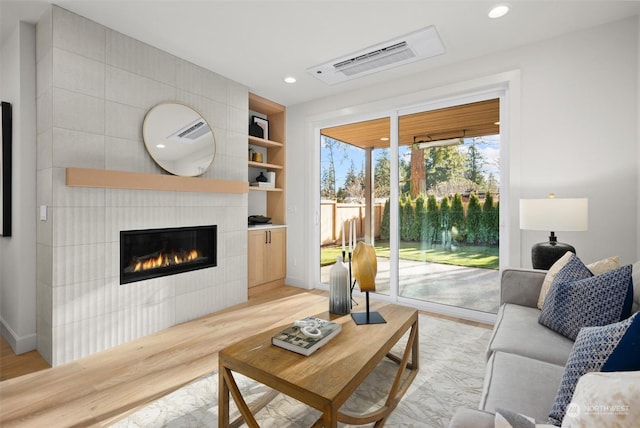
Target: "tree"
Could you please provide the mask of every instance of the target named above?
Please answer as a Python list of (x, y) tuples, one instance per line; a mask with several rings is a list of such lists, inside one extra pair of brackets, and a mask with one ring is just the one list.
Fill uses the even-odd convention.
[(390, 161), (388, 149), (382, 149), (379, 155), (377, 156), (374, 168), (374, 194), (375, 198), (388, 198), (390, 194)]
[(364, 172), (362, 168), (358, 174), (356, 174), (354, 164), (352, 159), (349, 169), (345, 178), (344, 188), (346, 197), (356, 201), (361, 202), (364, 200), (364, 192), (365, 188), (364, 183)]
[(386, 199), (384, 207), (383, 214), (381, 221), (380, 235), (381, 239), (386, 240), (390, 240), (390, 199)]
[(452, 228), (457, 233), (452, 233), (452, 238), (457, 241), (461, 241), (463, 237), (464, 233), (465, 225), (465, 220), (464, 207), (461, 195), (459, 193), (455, 193), (452, 201), (450, 218)]
[(426, 174), (425, 149), (418, 148), (418, 145), (415, 144), (411, 146), (411, 152), (410, 163), (411, 167), (410, 174), (410, 193), (412, 198), (416, 198), (420, 194), (426, 193)]
[(470, 196), (467, 212), (466, 222), (467, 224), (466, 230), (467, 238), (467, 242), (473, 244), (477, 244), (480, 240), (480, 228), (481, 224), (482, 210), (478, 196), (474, 192)]
[(499, 232), (499, 216), (498, 207), (494, 205), (492, 193), (487, 193), (482, 208), (482, 214), (480, 232), (481, 230), (481, 241), (489, 245), (493, 245), (498, 242)]
[(440, 202), (439, 215), (440, 220), (441, 240), (442, 248), (450, 250), (451, 248), (451, 209), (450, 205), (449, 198), (445, 196)]
[[(426, 162), (426, 187), (428, 191), (435, 191), (439, 184), (451, 181), (455, 178), (462, 177), (464, 172), (464, 157), (456, 147), (437, 147), (426, 150), (427, 155)], [(445, 196), (441, 194), (436, 194), (439, 196)]]
[(336, 200), (336, 188), (335, 165), (336, 157), (342, 152), (342, 158), (346, 158), (347, 154), (345, 144), (337, 140), (322, 135), (321, 143), (327, 158), (325, 162), (325, 156), (323, 155), (321, 178), (321, 197), (329, 199)]
[(427, 198), (427, 243), (430, 245), (434, 245), (437, 239), (439, 231), (439, 219), (438, 206), (436, 198), (434, 194), (429, 194)]
[(473, 138), (467, 152), (465, 167), (465, 178), (478, 185), (482, 186), (485, 182), (484, 169), (485, 163), (485, 159), (481, 152), (477, 149), (477, 140)]
[(420, 195), (416, 198), (415, 205), (415, 211), (414, 226), (416, 230), (414, 233), (415, 239), (418, 241), (427, 241), (428, 235), (427, 212), (424, 195)]

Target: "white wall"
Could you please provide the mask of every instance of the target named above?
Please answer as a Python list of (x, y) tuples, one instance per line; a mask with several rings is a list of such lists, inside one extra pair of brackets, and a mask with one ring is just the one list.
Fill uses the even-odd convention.
[(16, 22), (10, 30), (8, 37), (4, 37), (0, 46), (0, 99), (12, 104), (13, 121), (12, 168), (12, 237), (0, 237), (0, 320), (3, 336), (18, 355), (36, 348), (36, 306), (35, 243), (36, 239), (35, 224), (35, 177), (34, 173), (36, 160), (35, 109), (35, 27), (30, 24)]
[[(638, 239), (639, 186), (638, 179), (638, 18), (629, 19), (477, 59), (398, 81), (294, 106), (287, 106), (288, 178), (287, 187), (289, 236), (297, 238), (288, 240), (288, 283), (306, 287), (313, 286), (311, 273), (317, 261), (313, 256), (314, 230), (313, 196), (318, 189), (306, 171), (317, 171), (319, 163), (310, 126), (333, 117), (342, 119), (355, 115), (373, 114), (394, 107), (403, 100), (427, 102), (460, 94), (456, 92), (513, 70), (520, 71), (520, 88), (512, 88), (511, 118), (509, 172), (515, 177), (508, 191), (512, 198), (544, 197), (551, 191), (562, 197), (588, 197), (590, 204), (589, 232), (558, 232), (561, 241), (573, 244), (581, 258), (587, 262), (615, 254), (626, 264), (640, 259)], [(517, 227), (517, 200), (509, 204), (509, 219), (515, 226), (514, 242), (520, 241), (509, 264), (530, 267), (530, 249), (534, 242), (546, 241), (547, 232), (520, 232)]]

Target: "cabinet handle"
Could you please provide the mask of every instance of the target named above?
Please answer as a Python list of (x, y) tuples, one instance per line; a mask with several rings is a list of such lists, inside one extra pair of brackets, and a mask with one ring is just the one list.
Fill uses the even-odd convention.
[(269, 229), (268, 233), (269, 231), (269, 245), (271, 242), (271, 232)]
[(265, 244), (268, 244), (268, 231), (265, 231)]

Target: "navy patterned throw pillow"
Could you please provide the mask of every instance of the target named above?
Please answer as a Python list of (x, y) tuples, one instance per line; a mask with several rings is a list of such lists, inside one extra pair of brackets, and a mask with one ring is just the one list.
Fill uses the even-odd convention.
[(636, 313), (631, 317), (621, 322), (599, 327), (586, 327), (580, 330), (564, 370), (563, 377), (551, 411), (549, 415), (549, 422), (560, 426), (566, 413), (567, 407), (571, 401), (578, 381), (581, 376), (589, 372), (596, 372), (633, 371), (640, 370), (640, 313)]
[(623, 320), (630, 317), (633, 298), (632, 266), (628, 265), (594, 276), (590, 272), (576, 256), (572, 256), (566, 266), (557, 274), (545, 299), (539, 319), (539, 323), (575, 341), (581, 327), (603, 326)]

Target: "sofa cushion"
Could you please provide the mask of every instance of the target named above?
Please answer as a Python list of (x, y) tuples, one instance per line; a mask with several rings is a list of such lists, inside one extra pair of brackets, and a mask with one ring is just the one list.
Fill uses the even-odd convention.
[(556, 395), (549, 417), (550, 422), (560, 425), (565, 415), (567, 407), (571, 401), (577, 383), (580, 377), (586, 373), (591, 372), (629, 371), (640, 370), (640, 313), (636, 313), (631, 317), (623, 321), (606, 326), (596, 327), (584, 327), (579, 333), (574, 346), (563, 373), (561, 383)]
[(612, 372), (608, 373), (596, 372), (587, 373), (579, 379), (571, 402), (567, 408), (567, 412), (563, 421), (563, 427), (596, 428), (618, 426), (640, 426), (640, 406), (636, 405), (640, 402), (640, 370), (631, 372)]
[(553, 425), (538, 423), (531, 417), (514, 412), (507, 409), (496, 409), (494, 428), (553, 428)]
[(493, 413), (485, 412), (480, 410), (465, 408), (462, 407), (457, 409), (449, 423), (448, 428), (494, 428), (494, 419), (495, 417)]
[[(572, 254), (571, 252), (567, 252), (549, 268), (545, 276), (538, 299), (537, 308), (542, 309), (544, 301), (556, 275), (569, 260)], [(613, 256), (585, 265), (594, 276), (619, 267), (620, 263), (618, 256)]]
[(500, 351), (512, 353), (559, 365), (564, 366), (573, 347), (573, 341), (561, 335), (538, 323), (539, 309), (513, 304), (503, 304), (499, 309), (493, 333), (487, 348), (487, 359), (496, 351)]
[(505, 352), (494, 352), (488, 362), (486, 370), (482, 397), (480, 403), (480, 410), (494, 412), (499, 408), (505, 408), (531, 417), (544, 422), (547, 418), (563, 373), (563, 367), (561, 366)]
[(631, 312), (637, 312), (640, 308), (640, 261), (639, 261), (633, 264), (632, 278), (634, 289), (634, 304)]
[(565, 280), (559, 279), (565, 269), (572, 270), (575, 266), (579, 267), (574, 271), (579, 271), (581, 263), (577, 257), (573, 256), (570, 260), (561, 270), (556, 277), (545, 300), (539, 319), (540, 323), (571, 339), (575, 339), (581, 328), (587, 326), (602, 326), (628, 318), (631, 313), (633, 300), (632, 265), (627, 265), (598, 275), (576, 280)]

